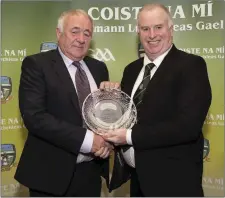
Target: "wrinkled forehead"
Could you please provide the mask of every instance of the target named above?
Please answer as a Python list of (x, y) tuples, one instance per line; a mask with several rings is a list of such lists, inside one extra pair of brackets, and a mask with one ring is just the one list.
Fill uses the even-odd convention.
[(92, 22), (89, 18), (88, 16), (81, 14), (72, 14), (74, 15), (70, 15), (66, 16), (64, 23), (65, 26), (63, 27), (68, 28), (73, 28), (75, 27), (91, 31), (92, 33), (93, 26)]

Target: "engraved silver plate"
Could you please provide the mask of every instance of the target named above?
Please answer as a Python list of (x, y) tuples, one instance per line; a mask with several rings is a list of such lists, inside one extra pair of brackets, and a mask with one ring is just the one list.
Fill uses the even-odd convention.
[(137, 113), (136, 107), (130, 97), (125, 93), (118, 89), (109, 89), (111, 90), (104, 89), (102, 90), (98, 89), (87, 96), (83, 104), (82, 108), (82, 112), (83, 118), (87, 125), (93, 132), (97, 132), (98, 129), (106, 131), (120, 128), (124, 128), (128, 129), (132, 127), (136, 121)]

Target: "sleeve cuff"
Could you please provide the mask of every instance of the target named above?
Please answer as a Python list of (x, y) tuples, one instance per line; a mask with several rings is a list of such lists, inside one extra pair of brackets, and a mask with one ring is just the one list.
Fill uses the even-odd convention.
[(128, 145), (134, 145), (132, 143), (131, 132), (132, 134), (132, 129), (127, 129), (126, 138), (126, 139)]
[(93, 142), (94, 136), (93, 132), (87, 129), (85, 137), (80, 149), (80, 152), (83, 153), (90, 153), (91, 151), (92, 146)]

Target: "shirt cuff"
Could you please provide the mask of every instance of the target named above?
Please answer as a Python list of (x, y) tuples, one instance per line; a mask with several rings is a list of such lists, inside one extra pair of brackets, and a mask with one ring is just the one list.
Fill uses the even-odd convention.
[(89, 153), (91, 152), (91, 148), (92, 148), (94, 136), (93, 132), (87, 129), (85, 137), (80, 149), (80, 152), (83, 153)]
[(128, 145), (134, 145), (132, 143), (131, 132), (132, 134), (132, 129), (127, 129), (126, 138), (126, 139)]

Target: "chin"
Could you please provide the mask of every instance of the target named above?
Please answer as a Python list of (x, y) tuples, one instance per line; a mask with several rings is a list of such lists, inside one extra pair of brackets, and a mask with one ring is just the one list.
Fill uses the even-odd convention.
[(79, 53), (76, 53), (75, 55), (74, 53), (74, 57), (79, 57), (80, 58), (86, 56), (82, 53), (83, 54)]

